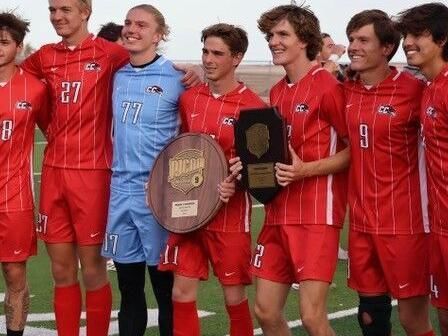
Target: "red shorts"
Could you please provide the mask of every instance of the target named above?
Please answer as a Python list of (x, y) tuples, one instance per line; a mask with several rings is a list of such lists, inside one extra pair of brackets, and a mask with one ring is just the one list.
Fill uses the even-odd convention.
[(431, 301), (436, 308), (448, 309), (448, 236), (442, 236), (431, 232), (430, 245), (430, 279)]
[(37, 226), (38, 237), (48, 243), (60, 243), (75, 242), (80, 245), (93, 245), (102, 244), (105, 232), (109, 199), (111, 171), (105, 170), (85, 170), (65, 169), (43, 166), (40, 199), (40, 207)]
[(379, 235), (349, 230), (349, 245), (348, 254), (349, 258), (348, 277), (348, 284), (350, 288), (362, 293), (390, 293), (394, 298), (402, 299), (429, 294), (429, 235), (425, 233), (410, 235)]
[(245, 285), (251, 283), (251, 276), (249, 271), (251, 254), (251, 240), (250, 233), (244, 232), (217, 232), (204, 229), (186, 234), (170, 234), (165, 251), (162, 252), (159, 267), (160, 270), (170, 270), (179, 275), (204, 280), (208, 280), (208, 262), (210, 261), (214, 274), (219, 280), (222, 285)]
[(253, 275), (260, 278), (280, 283), (289, 284), (306, 280), (316, 280), (331, 283), (335, 270), (337, 262), (338, 246), (340, 229), (326, 224), (312, 224), (308, 225), (265, 225), (262, 230), (258, 239), (252, 260), (251, 270)]
[(19, 262), (26, 261), (31, 256), (36, 255), (37, 251), (36, 236), (33, 210), (26, 210), (28, 211), (4, 212), (0, 212), (0, 262)]

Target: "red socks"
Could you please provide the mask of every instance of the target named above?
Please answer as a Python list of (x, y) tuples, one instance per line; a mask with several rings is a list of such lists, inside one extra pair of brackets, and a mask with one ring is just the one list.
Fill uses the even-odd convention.
[(56, 320), (56, 324), (58, 336), (79, 336), (80, 320), (82, 300), (80, 287), (79, 283), (65, 287), (55, 287), (54, 292), (54, 309)]
[(189, 302), (181, 302), (173, 301), (173, 336), (200, 336), (200, 327), (198, 315), (195, 301)]
[[(79, 336), (80, 322), (82, 299), (81, 291), (79, 283), (65, 287), (55, 287), (54, 294), (54, 307), (58, 336)], [(87, 336), (107, 336), (109, 327), (110, 318), (112, 303), (112, 296), (110, 284), (109, 283), (96, 291), (86, 291)]]
[(87, 331), (87, 336), (107, 336), (108, 334), (111, 313), (112, 305), (112, 293), (110, 283), (108, 283), (100, 288), (96, 290), (92, 291), (86, 291), (86, 309)]
[[(200, 336), (200, 325), (195, 301), (191, 302), (179, 302), (173, 301), (174, 329), (173, 336)], [(253, 324), (251, 315), (248, 304), (248, 300), (246, 299), (239, 304), (226, 307), (230, 320), (230, 336), (253, 336)]]
[(230, 322), (230, 336), (253, 336), (253, 324), (251, 315), (247, 299), (236, 305), (225, 305), (229, 316)]

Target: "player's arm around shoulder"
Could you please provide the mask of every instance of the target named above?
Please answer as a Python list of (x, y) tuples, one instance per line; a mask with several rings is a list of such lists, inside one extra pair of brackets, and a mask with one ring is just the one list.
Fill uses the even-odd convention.
[(185, 64), (179, 63), (173, 65), (174, 69), (180, 71), (184, 74), (181, 81), (185, 88), (191, 88), (203, 83), (204, 79), (204, 71), (202, 67), (202, 66), (195, 64)]
[(121, 68), (129, 62), (129, 53), (123, 46), (116, 43), (108, 41), (100, 37), (96, 37), (95, 40), (96, 44), (102, 49), (104, 53), (110, 57), (111, 61), (112, 68), (116, 71)]
[(27, 72), (34, 75), (35, 76), (40, 79), (44, 78), (42, 62), (42, 55), (46, 46), (41, 47), (41, 48), (30, 55), (20, 64), (20, 67)]

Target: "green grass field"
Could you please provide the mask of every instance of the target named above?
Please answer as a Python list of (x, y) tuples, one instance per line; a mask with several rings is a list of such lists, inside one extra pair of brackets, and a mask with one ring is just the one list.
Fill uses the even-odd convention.
[[(31, 312), (25, 335), (34, 336), (56, 336), (54, 325), (54, 318), (52, 314), (52, 280), (50, 274), (49, 263), (44, 246), (40, 243), (38, 256), (31, 259), (28, 268), (28, 273), (31, 292)], [(344, 336), (361, 335), (355, 314), (357, 302), (357, 297), (354, 292), (348, 289), (346, 285), (346, 276), (347, 266), (345, 261), (339, 261), (333, 284), (331, 286), (328, 305), (332, 325), (337, 335)], [(198, 307), (206, 316), (201, 317), (201, 328), (203, 336), (226, 336), (228, 331), (227, 315), (224, 307), (221, 289), (213, 275), (208, 282), (202, 282), (198, 302)], [(292, 289), (285, 308), (285, 316), (291, 323), (293, 335), (307, 335), (299, 323), (297, 292)], [(154, 310), (156, 306), (151, 289), (148, 284), (146, 290), (149, 310), (151, 309), (148, 323), (149, 327), (145, 335), (158, 335), (156, 326)], [(262, 208), (253, 208), (252, 227), (252, 236), (255, 241), (261, 226), (264, 214)], [(40, 163), (44, 147), (41, 134), (36, 134), (35, 161), (35, 172), (40, 172)], [(116, 276), (115, 272), (109, 272), (110, 277), (114, 292), (114, 310), (119, 306), (119, 293), (117, 287)], [(393, 318), (393, 335), (405, 335), (398, 322), (396, 307), (394, 307)], [(118, 329), (116, 319), (116, 311), (114, 311), (111, 325), (111, 335), (116, 335)], [(5, 335), (4, 316), (0, 316), (0, 335)], [(248, 289), (249, 300), (253, 304), (254, 292), (254, 287), (250, 285)], [(35, 178), (36, 196), (40, 185), (40, 175), (36, 174)], [(3, 299), (4, 285), (0, 281), (0, 303)], [(263, 335), (257, 323), (255, 322), (255, 335)], [(346, 247), (346, 230), (343, 231), (342, 245)], [(433, 324), (436, 325), (434, 311), (432, 311)], [(81, 335), (85, 335), (84, 329)]]

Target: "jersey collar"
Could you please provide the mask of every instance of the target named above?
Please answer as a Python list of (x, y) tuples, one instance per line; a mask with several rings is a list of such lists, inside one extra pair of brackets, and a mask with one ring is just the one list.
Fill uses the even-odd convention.
[(91, 46), (96, 37), (92, 34), (89, 34), (82, 42), (75, 46), (68, 46), (65, 42), (61, 41), (55, 45), (56, 48), (60, 50), (69, 50), (71, 51), (80, 50)]

